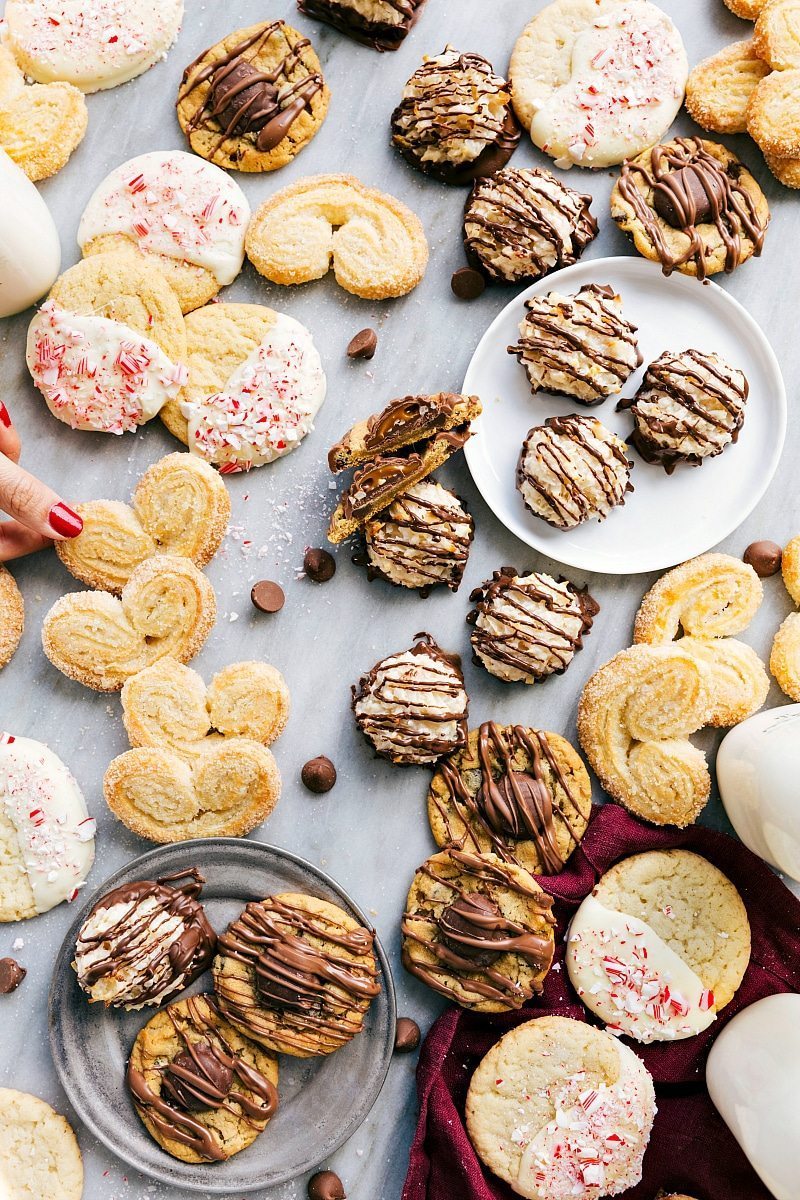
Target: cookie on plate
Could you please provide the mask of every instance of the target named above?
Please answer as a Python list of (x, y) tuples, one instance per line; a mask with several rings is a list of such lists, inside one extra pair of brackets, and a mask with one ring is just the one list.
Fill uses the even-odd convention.
[(525, 301), (525, 313), (519, 326), (520, 340), (507, 348), (525, 369), (533, 394), (542, 391), (575, 399), (588, 407), (600, 403), (607, 397), (618, 393), (642, 361), (636, 336), (637, 330), (623, 315), (621, 297), (609, 286), (590, 284), (582, 287), (577, 293), (565, 296), (557, 292), (534, 296)]
[(369, 578), (382, 578), (398, 586), (419, 590), (425, 597), (434, 586), (446, 586), (452, 591), (457, 591), (463, 578), (474, 534), (474, 521), (457, 495), (432, 479), (423, 479), (396, 497), (388, 507), (365, 523), (364, 532)]
[(0, 670), (11, 660), (20, 642), (24, 627), (24, 603), (22, 595), (13, 577), (5, 567), (0, 566)]
[(768, 64), (760, 57), (752, 40), (735, 42), (699, 63), (690, 73), (686, 89), (686, 109), (692, 119), (704, 129), (713, 132), (730, 134), (747, 132), (746, 111), (750, 97), (758, 84), (770, 70)]
[(528, 129), (534, 144), (551, 156), (559, 167), (578, 166), (600, 168), (618, 163), (652, 145), (668, 129), (681, 107), (688, 71), (686, 53), (679, 32), (666, 14), (647, 0), (553, 0), (531, 19), (513, 49), (509, 71), (514, 108), (520, 121)]
[(356, 423), (329, 451), (328, 462), (331, 471), (336, 473), (358, 465), (379, 455), (387, 455), (434, 436), (437, 432), (448, 431), (467, 424), (481, 413), (481, 402), (477, 396), (441, 392), (430, 395), (409, 395), (393, 400), (380, 412)]
[(573, 916), (567, 939), (566, 963), (571, 983), (584, 1004), (614, 1033), (629, 1036), (642, 1043), (690, 1038), (709, 1027), (740, 986), (750, 958), (750, 928), (744, 904), (731, 881), (705, 858), (682, 849), (642, 853), (619, 861), (601, 879)]
[(420, 15), (425, 0), (375, 0), (366, 6), (362, 0), (298, 0), (298, 8), (302, 13), (324, 22), (357, 41), (382, 51), (397, 50)]
[(134, 157), (111, 171), (95, 190), (84, 209), (78, 229), (78, 243), (84, 256), (122, 248), (136, 251), (162, 272), (176, 293), (184, 314), (209, 302), (223, 286), (232, 283), (241, 270), (250, 208), (240, 187), (223, 171), (191, 154), (180, 151), (153, 151)]
[(12, 1089), (0, 1088), (0, 1160), (9, 1170), (9, 1175), (4, 1168), (4, 1192), (10, 1200), (24, 1200), (28, 1198), (58, 1196), (60, 1200), (82, 1200), (84, 1176), (82, 1158), (77, 1139), (67, 1120), (38, 1097)]
[(165, 278), (155, 267), (125, 251), (116, 250), (95, 255), (76, 264), (57, 279), (48, 297), (29, 325), (26, 359), (31, 376), (53, 415), (75, 429), (117, 434), (131, 431), (155, 417), (168, 400), (176, 396), (185, 377), (186, 331), (177, 297)]
[(242, 913), (219, 939), (218, 954), (214, 962), (214, 986), (223, 1015), (246, 1037), (274, 1051), (301, 1058), (334, 1053), (359, 1033), (371, 1001), (381, 992), (373, 947), (375, 935), (335, 904), (305, 894), (285, 893), (247, 904)]
[(139, 1117), (155, 1141), (174, 1158), (191, 1163), (225, 1161), (251, 1144), (271, 1119), (278, 1107), (278, 1065), (276, 1057), (242, 1036), (221, 1015), (213, 995), (199, 994), (174, 1003), (154, 1015), (138, 1034), (131, 1051), (125, 1079)]
[(636, 1053), (607, 1033), (583, 1022), (547, 1015), (514, 1027), (489, 1050), (472, 1076), (466, 1101), (466, 1124), (470, 1140), (483, 1163), (517, 1193), (532, 1200), (549, 1200), (557, 1196), (585, 1200), (618, 1195), (641, 1181), (643, 1157), (648, 1144), (656, 1108), (653, 1080)]
[(89, 816), (82, 792), (66, 766), (46, 745), (29, 738), (0, 733), (0, 923), (29, 918), (45, 912), (65, 900), (74, 900), (83, 886), (94, 859), (95, 819)]
[(0, 45), (0, 148), (34, 181), (42, 180), (56, 173), (64, 166), (84, 137), (88, 121), (86, 102), (80, 91), (67, 82), (26, 85), (24, 76), (7, 45)]
[(101, 1002), (107, 1007), (137, 1010), (150, 1005), (159, 1005), (192, 982), (211, 965), (216, 945), (216, 936), (198, 899), (205, 882), (197, 867), (159, 880), (138, 881), (120, 885), (107, 893), (96, 902), (78, 933), (73, 966), (80, 986), (92, 1003)]
[(580, 589), (567, 580), (557, 580), (542, 571), (519, 575), (513, 567), (504, 567), (471, 593), (470, 600), (478, 606), (467, 615), (467, 623), (472, 626), (471, 639), (474, 660), (479, 663), (491, 674), (504, 681), (532, 684), (550, 675), (564, 673), (582, 644), (583, 635), (590, 631), (599, 606), (586, 589)]
[(585, 766), (573, 747), (561, 735), (516, 725), (502, 726), (488, 721), (469, 733), (465, 746), (440, 763), (432, 778), (428, 798), (428, 816), (434, 838), (441, 848), (452, 844), (468, 853), (492, 854), (537, 874), (555, 874), (561, 870), (585, 833), (591, 812), (591, 784)]
[(177, 102), (177, 118), (194, 152), (221, 167), (249, 172), (271, 171), (286, 165), (314, 136), (326, 116), (330, 95), (323, 78), (319, 61), (310, 41), (282, 20), (274, 20), (235, 31), (199, 55), (184, 71)]
[(438, 993), (466, 1008), (481, 1012), (499, 1012), (517, 1009), (539, 992), (553, 959), (555, 939), (551, 900), (528, 871), (493, 854), (471, 854), (452, 846), (427, 859), (414, 875), (401, 924), (403, 964), (406, 970)]
[(660, 263), (665, 274), (678, 270), (701, 279), (722, 271), (729, 272), (761, 252), (770, 216), (767, 200), (750, 171), (724, 146), (698, 137), (680, 138), (653, 147), (624, 164), (611, 196), (611, 216), (632, 238), (637, 251), (649, 260)]

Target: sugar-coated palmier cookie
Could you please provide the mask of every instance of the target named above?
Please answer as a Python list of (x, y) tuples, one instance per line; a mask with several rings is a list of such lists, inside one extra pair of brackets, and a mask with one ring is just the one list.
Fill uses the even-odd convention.
[(749, 99), (761, 79), (769, 73), (770, 67), (759, 55), (752, 39), (731, 44), (699, 63), (689, 75), (686, 90), (686, 108), (692, 119), (704, 129), (712, 132), (732, 134), (747, 132), (746, 112)]
[(780, 158), (770, 154), (765, 154), (765, 160), (769, 169), (778, 181), (787, 187), (795, 189), (800, 188), (800, 157)]
[(75, 505), (83, 523), (83, 530), (77, 538), (56, 542), (55, 549), (66, 568), (77, 578), (91, 587), (119, 593), (138, 564), (154, 554), (174, 554), (188, 558), (199, 568), (205, 566), (215, 554), (224, 536), (230, 514), (230, 498), (218, 474), (202, 460), (184, 453), (173, 453), (153, 464), (140, 479), (133, 494), (131, 506), (118, 501), (97, 500)]
[(4, 566), (0, 566), (0, 669), (6, 665), (14, 655), (21, 639), (24, 627), (24, 603), (22, 595), (12, 575)]
[(409, 395), (393, 400), (378, 413), (356, 423), (329, 451), (328, 464), (332, 472), (336, 473), (361, 464), (379, 455), (386, 455), (429, 438), (439, 432), (453, 430), (468, 423), (480, 414), (482, 405), (478, 397), (445, 392), (428, 395)]
[(474, 534), (474, 521), (457, 495), (431, 479), (423, 479), (397, 496), (388, 507), (365, 523), (364, 535), (369, 578), (382, 578), (395, 585), (419, 590), (421, 595), (427, 595), (431, 588), (443, 585), (456, 592), (462, 580)]
[(768, 0), (757, 17), (753, 37), (753, 43), (756, 53), (774, 70), (788, 70), (800, 67), (800, 5), (797, 0)]
[(249, 904), (219, 939), (214, 968), (214, 985), (220, 1008), (230, 1023), (248, 1038), (276, 1052), (302, 1058), (329, 1054), (341, 1048), (361, 1031), (368, 1008), (381, 989), (374, 949), (374, 933), (334, 903), (304, 894), (284, 893)]
[(299, 284), (323, 277), (332, 268), (337, 282), (347, 291), (366, 299), (385, 299), (407, 294), (422, 280), (428, 262), (428, 248), (423, 227), (418, 217), (396, 198), (362, 184), (356, 177), (345, 175), (320, 175), (301, 179), (275, 193), (256, 210), (247, 231), (246, 252), (257, 271), (272, 282), (285, 285)]
[(286, 165), (314, 137), (326, 115), (330, 93), (323, 79), (319, 60), (309, 40), (280, 19), (237, 30), (203, 52), (185, 69), (178, 95), (176, 114), (194, 152), (224, 168), (255, 172), (274, 170)]
[(210, 582), (188, 559), (169, 555), (153, 555), (134, 568), (119, 598), (105, 591), (72, 592), (58, 599), (43, 619), (42, 640), (45, 653), (56, 668), (69, 677), (97, 691), (118, 691), (131, 676), (167, 655), (184, 663), (194, 656), (206, 641), (216, 618), (216, 598)]
[(95, 820), (89, 816), (82, 792), (64, 763), (46, 745), (29, 738), (0, 733), (0, 922), (22, 920), (44, 913), (63, 901), (74, 900), (83, 886), (94, 859)]
[(751, 95), (747, 108), (747, 131), (765, 155), (780, 159), (795, 159), (800, 157), (800, 69), (771, 72), (760, 82)]
[[(667, 275), (675, 270), (701, 279), (721, 271), (730, 272), (761, 251), (770, 216), (768, 202), (751, 172), (724, 146), (698, 137), (680, 138), (653, 147), (625, 163), (611, 194), (611, 216), (632, 239), (638, 252), (651, 261), (659, 262)], [(757, 87), (747, 111), (758, 93)]]
[(132, 1047), (125, 1080), (138, 1115), (155, 1141), (172, 1156), (187, 1163), (222, 1162), (249, 1146), (264, 1129), (278, 1108), (278, 1065), (276, 1057), (243, 1036), (224, 1019), (212, 995), (201, 994), (173, 1003), (153, 1016), (139, 1032)]
[(514, 46), (509, 71), (515, 112), (535, 144), (565, 169), (572, 165), (599, 168), (619, 163), (656, 142), (671, 124), (680, 108), (689, 67), (681, 36), (668, 16), (648, 0), (554, 0), (533, 17)]
[(151, 151), (128, 160), (112, 170), (93, 192), (81, 216), (77, 240), (84, 256), (120, 248), (133, 249), (163, 273), (175, 291), (184, 314), (209, 302), (223, 286), (232, 283), (241, 270), (250, 208), (242, 190), (224, 171), (191, 154), (179, 151)]
[(544, 1016), (515, 1027), (498, 1041), (483, 1058), (472, 1076), (466, 1100), (466, 1130), (481, 1161), (516, 1193), (532, 1200), (552, 1200), (556, 1197), (574, 1200), (595, 1200), (625, 1192), (639, 1182), (656, 1108), (653, 1080), (635, 1052), (609, 1034), (586, 1023), (559, 1016)]
[(81, 0), (7, 0), (5, 9), (6, 39), (24, 73), (41, 84), (63, 79), (87, 93), (118, 86), (143, 73), (164, 57), (178, 35), (184, 11), (183, 0), (93, 0), (89, 7)]
[(381, 51), (397, 50), (420, 14), (426, 0), (372, 0), (366, 5), (363, 0), (298, 0), (298, 8), (302, 13), (324, 22), (357, 41)]
[(767, 0), (724, 0), (725, 5), (737, 16), (746, 20), (755, 21), (760, 13), (766, 5)]
[(710, 1026), (741, 985), (750, 957), (750, 928), (746, 909), (733, 883), (705, 858), (682, 849), (642, 853), (619, 861), (601, 879), (573, 916), (567, 938), (566, 964), (570, 979), (583, 1003), (612, 1031), (645, 1042), (678, 1040), (694, 1036)]
[(35, 1197), (59, 1196), (60, 1200), (82, 1200), (84, 1175), (82, 1157), (75, 1134), (65, 1118), (36, 1096), (8, 1088), (0, 1088), (0, 1162), (9, 1168), (8, 1174), (3, 1168), (4, 1194), (11, 1200), (31, 1200)]
[(87, 128), (88, 114), (84, 97), (78, 89), (65, 82), (28, 85), (9, 48), (0, 44), (0, 146), (22, 169), (31, 180), (38, 181), (57, 173), (66, 163), (83, 138)]
[(73, 428), (116, 434), (127, 432), (152, 419), (179, 390), (185, 376), (186, 330), (177, 297), (164, 276), (154, 267), (126, 250), (99, 253), (74, 265), (56, 280), (47, 300), (30, 323), (27, 341), (27, 365), (32, 377), (53, 415)]
[[(800, 702), (800, 613), (793, 613), (786, 617), (774, 637), (770, 658), (770, 670), (781, 688), (791, 699)], [(787, 590), (795, 603), (800, 607), (800, 536), (792, 539), (783, 550), (782, 561), (782, 577)]]
[(501, 726), (488, 721), (469, 733), (465, 746), (443, 760), (434, 773), (428, 796), (428, 816), (434, 838), (440, 847), (454, 845), (468, 853), (491, 854), (538, 874), (555, 874), (561, 870), (585, 834), (591, 811), (591, 782), (581, 758), (566, 739), (557, 734), (518, 725)]
[(517, 1009), (539, 992), (553, 959), (555, 939), (551, 897), (543, 891), (528, 870), (492, 854), (470, 853), (451, 845), (428, 859), (416, 872), (409, 891), (401, 924), (403, 964), (406, 970), (434, 990), (463, 1007), (480, 1012), (499, 1012)]

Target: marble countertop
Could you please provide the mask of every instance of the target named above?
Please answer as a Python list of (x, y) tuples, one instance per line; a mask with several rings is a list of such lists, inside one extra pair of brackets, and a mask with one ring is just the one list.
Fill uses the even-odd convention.
[[(503, 564), (559, 570), (506, 533), (483, 504), (461, 458), (440, 474), (467, 499), (478, 530), (462, 590), (426, 599), (368, 580), (342, 547), (334, 580), (322, 587), (300, 577), (304, 547), (321, 544), (334, 497), (325, 462), (327, 447), (352, 423), (404, 392), (458, 389), (479, 336), (514, 293), (501, 287), (468, 304), (454, 299), (448, 283), (453, 270), (464, 263), (459, 231), (464, 192), (429, 181), (409, 168), (389, 147), (389, 118), (403, 84), (425, 53), (437, 53), (445, 43), (482, 52), (504, 73), (515, 38), (538, 3), (515, 0), (429, 0), (414, 31), (397, 53), (380, 55), (300, 16), (291, 0), (233, 0), (225, 5), (188, 0), (184, 27), (167, 60), (125, 87), (89, 97), (89, 134), (65, 169), (41, 188), (61, 233), (64, 267), (77, 260), (76, 231), (81, 210), (96, 184), (119, 162), (147, 150), (185, 147), (172, 106), (181, 70), (196, 54), (232, 29), (282, 15), (314, 39), (333, 96), (326, 122), (312, 143), (279, 175), (238, 178), (253, 207), (279, 187), (309, 173), (347, 171), (398, 196), (421, 215), (429, 238), (432, 259), (424, 282), (405, 299), (384, 303), (360, 302), (327, 279), (298, 289), (272, 287), (247, 265), (224, 298), (268, 304), (304, 322), (312, 332), (328, 374), (328, 396), (314, 431), (296, 453), (272, 466), (227, 479), (233, 505), (231, 530), (208, 572), (218, 597), (218, 626), (192, 665), (207, 678), (229, 661), (260, 657), (278, 666), (291, 686), (291, 724), (274, 748), (285, 781), (281, 804), (254, 836), (302, 855), (334, 876), (371, 915), (394, 965), (399, 1010), (428, 1028), (443, 1004), (400, 967), (398, 925), (412, 871), (434, 848), (425, 816), (426, 771), (395, 768), (373, 757), (349, 715), (350, 685), (383, 654), (405, 647), (425, 627), (449, 650), (463, 653), (473, 724), (490, 718), (545, 726), (574, 739), (577, 697), (587, 676), (630, 640), (633, 613), (653, 577), (573, 579), (589, 583), (603, 608), (585, 647), (566, 674), (529, 689), (503, 685), (470, 663), (466, 616), (470, 590)], [(127, 748), (118, 697), (91, 693), (57, 673), (40, 650), (40, 622), (53, 601), (77, 585), (49, 551), (12, 567), (26, 602), (26, 629), (19, 651), (0, 676), (0, 727), (48, 742), (78, 777), (98, 824), (97, 853), (89, 888), (149, 847), (110, 816), (102, 799), (102, 776), (110, 759)], [(45, 1004), (52, 961), (73, 914), (66, 904), (28, 923), (0, 926), (0, 956), (13, 952), (29, 972), (18, 992), (1, 1000), (0, 1083), (43, 1096), (73, 1120), (85, 1159), (85, 1200), (177, 1200), (179, 1193), (135, 1174), (90, 1136), (67, 1106), (50, 1061)], [(750, 519), (720, 547), (737, 555), (757, 537), (784, 542), (800, 529), (795, 472), (800, 435), (794, 401), (800, 358), (791, 252), (800, 231), (797, 195), (775, 184), (753, 143), (743, 137), (726, 139), (753, 170), (767, 192), (774, 215), (763, 254), (721, 283), (748, 308), (772, 340), (787, 381), (790, 414), (787, 447), (772, 485)], [(72, 499), (127, 498), (146, 466), (177, 446), (158, 422), (123, 438), (74, 432), (50, 417), (24, 366), (27, 314), (0, 324), (1, 394), (24, 438), (23, 462)], [(327, 1165), (342, 1175), (350, 1200), (399, 1200), (416, 1113), (413, 1057), (395, 1058), (380, 1098), (363, 1126)], [(661, 0), (683, 33), (692, 63), (750, 30), (717, 0)], [(568, 182), (593, 193), (602, 231), (584, 258), (632, 253), (606, 212), (613, 172), (574, 172)], [(773, 632), (792, 605), (777, 578), (745, 638), (767, 657)], [(338, 784), (327, 796), (314, 798), (299, 782), (300, 766), (318, 753), (330, 755), (339, 770)], [(249, 588), (260, 577), (280, 580), (288, 598), (280, 614), (265, 617), (250, 607)], [(364, 325), (376, 328), (380, 344), (372, 362), (347, 360), (346, 343)], [(264, 1200), (298, 1200), (306, 1194), (304, 1177), (259, 1195)], [(524, 140), (514, 164), (537, 165), (544, 159)], [(715, 797), (701, 819), (725, 828), (724, 813)], [(699, 740), (712, 754), (720, 735), (709, 730)], [(786, 701), (774, 685), (767, 704)]]

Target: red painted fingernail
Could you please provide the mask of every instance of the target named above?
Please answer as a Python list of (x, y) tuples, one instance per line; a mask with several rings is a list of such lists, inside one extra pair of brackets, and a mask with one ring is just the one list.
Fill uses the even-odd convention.
[(0, 420), (7, 429), (11, 426), (11, 419), (7, 409), (4, 403), (0, 402)]
[(49, 512), (48, 519), (51, 528), (57, 533), (67, 538), (75, 538), (82, 532), (83, 526), (82, 518), (64, 503), (59, 501)]

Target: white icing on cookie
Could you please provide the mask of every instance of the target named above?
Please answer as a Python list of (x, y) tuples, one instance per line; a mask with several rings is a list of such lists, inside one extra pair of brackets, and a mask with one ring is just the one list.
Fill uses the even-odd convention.
[(224, 171), (194, 155), (179, 151), (157, 151), (140, 155), (116, 167), (97, 188), (86, 206), (79, 225), (78, 242), (82, 250), (98, 236), (114, 233), (124, 234), (142, 249), (208, 269), (220, 285), (230, 284), (240, 272), (243, 263), (245, 235), (250, 216), (250, 208), (242, 190)]
[(313, 420), (325, 397), (326, 381), (319, 355), (308, 330), (293, 318), (278, 313), (264, 340), (230, 376), (223, 390), (196, 401), (181, 402), (181, 409), (188, 422), (189, 450), (209, 462), (219, 465), (222, 473), (229, 473), (268, 463), (291, 452), (313, 428)]
[(10, 821), (16, 833), (21, 864), (29, 880), (37, 913), (44, 913), (62, 901), (74, 899), (86, 878), (94, 858), (95, 821), (88, 814), (84, 798), (74, 778), (58, 757), (43, 744), (31, 739), (2, 734), (0, 738), (0, 810)]
[(132, 430), (156, 416), (167, 400), (175, 397), (186, 379), (186, 368), (180, 364), (173, 364), (156, 343), (121, 322), (91, 314), (80, 314), (64, 311), (49, 300), (41, 307), (28, 328), (27, 363), (34, 382), (42, 393), (52, 414), (73, 428), (119, 434)]
[(605, 1022), (610, 1033), (630, 1035), (643, 1043), (691, 1037), (707, 1028), (716, 1018), (714, 997), (690, 966), (643, 920), (605, 908), (593, 895), (589, 895), (576, 912), (569, 929), (566, 962), (570, 979), (584, 1004)]

